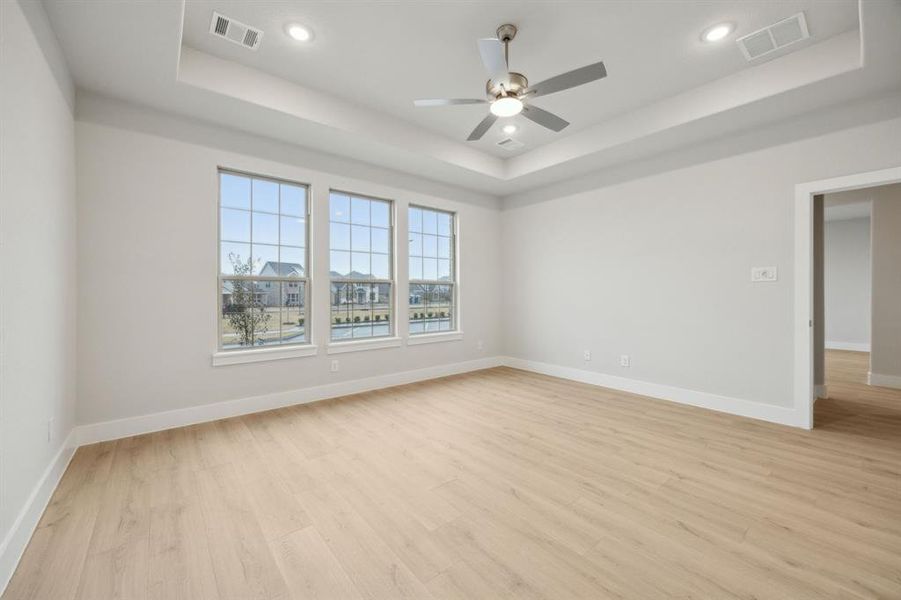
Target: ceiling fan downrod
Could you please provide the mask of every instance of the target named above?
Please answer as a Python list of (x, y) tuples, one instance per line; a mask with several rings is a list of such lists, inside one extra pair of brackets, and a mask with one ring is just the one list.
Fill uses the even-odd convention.
[(509, 43), (515, 38), (517, 31), (516, 25), (508, 24), (503, 24), (496, 31), (497, 39), (504, 43), (504, 49), (505, 61), (509, 70)]

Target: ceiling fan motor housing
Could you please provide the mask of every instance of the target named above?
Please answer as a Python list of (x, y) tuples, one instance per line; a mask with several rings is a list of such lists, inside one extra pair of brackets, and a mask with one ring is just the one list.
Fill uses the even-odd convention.
[(495, 79), (489, 80), (486, 85), (486, 91), (489, 96), (489, 99), (493, 100), (505, 95), (518, 97), (528, 88), (528, 81), (526, 77), (519, 73), (510, 72), (503, 77)]
[(517, 31), (516, 26), (511, 24), (504, 24), (499, 27), (496, 31), (497, 38), (502, 42), (507, 43), (511, 41), (515, 38)]

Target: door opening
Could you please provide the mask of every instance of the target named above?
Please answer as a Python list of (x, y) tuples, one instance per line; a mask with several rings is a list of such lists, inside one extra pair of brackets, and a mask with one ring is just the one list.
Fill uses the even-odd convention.
[(896, 383), (901, 391), (901, 277), (896, 277), (901, 257), (901, 172), (901, 167), (796, 185), (795, 306), (795, 402), (799, 425), (811, 429), (814, 425), (814, 404), (817, 398), (829, 398), (837, 393), (849, 394), (848, 385), (890, 385)]

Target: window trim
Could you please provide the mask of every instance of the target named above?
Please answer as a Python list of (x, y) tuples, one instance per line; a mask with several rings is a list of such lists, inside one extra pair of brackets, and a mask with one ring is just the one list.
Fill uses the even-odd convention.
[(212, 366), (223, 366), (302, 357), (313, 356), (317, 355), (319, 350), (317, 345), (306, 343), (287, 345), (283, 347), (273, 346), (248, 349), (241, 349), (218, 351), (212, 354)]
[[(328, 242), (328, 254), (329, 290), (327, 352), (330, 354), (360, 350), (399, 346), (401, 341), (398, 335), (396, 319), (397, 310), (397, 248), (396, 237), (397, 233), (396, 218), (397, 202), (393, 199), (343, 190), (338, 188), (328, 188), (328, 211), (327, 224), (329, 233)], [(356, 198), (387, 203), (389, 218), (389, 279), (366, 278), (331, 277), (331, 223), (331, 198), (333, 194), (344, 195), (350, 199)], [(386, 284), (390, 287), (389, 326), (389, 334), (362, 338), (352, 338), (345, 340), (332, 340), (333, 320), (331, 298), (331, 286), (337, 284), (361, 284), (365, 285)], [(350, 219), (347, 224), (353, 226)], [(352, 246), (348, 252), (352, 255)], [(383, 340), (386, 344), (378, 344)], [(370, 248), (369, 255), (373, 255)]]
[(458, 341), (463, 339), (463, 331), (459, 330), (447, 330), (449, 331), (430, 332), (426, 332), (415, 334), (411, 334), (408, 338), (407, 345), (417, 345), (435, 343), (441, 342)]
[[(407, 246), (407, 254), (408, 268), (407, 273), (408, 295), (411, 285), (449, 285), (452, 289), (452, 326), (449, 330), (441, 331), (431, 331), (413, 332), (409, 329), (411, 324), (409, 302), (407, 310), (407, 345), (414, 345), (440, 341), (449, 341), (462, 338), (462, 330), (460, 322), (459, 271), (458, 267), (459, 261), (459, 219), (457, 211), (433, 207), (420, 204), (410, 203), (407, 207), (408, 212), (407, 229), (406, 237), (409, 238), (409, 212), (413, 209), (425, 210), (452, 215), (452, 221), (450, 244), (452, 252), (450, 271), (452, 278), (450, 282), (438, 280), (414, 279), (410, 276), (409, 266), (411, 257), (409, 250), (409, 242)], [(416, 338), (423, 341), (416, 342)], [(457, 338), (455, 334), (460, 334)]]
[(403, 345), (403, 339), (398, 336), (380, 336), (369, 338), (360, 338), (331, 343), (326, 347), (326, 353), (329, 355), (360, 351), (399, 347)]
[[(216, 171), (217, 194), (216, 199), (217, 236), (216, 241), (216, 253), (217, 339), (212, 361), (214, 366), (315, 355), (319, 348), (313, 344), (314, 326), (312, 299), (313, 271), (311, 257), (311, 239), (313, 212), (312, 207), (312, 185), (308, 183), (226, 167), (218, 165)], [(226, 174), (305, 188), (304, 243), (305, 273), (303, 277), (267, 276), (229, 276), (222, 273), (222, 187), (222, 174)], [(222, 334), (222, 285), (224, 280), (271, 281), (283, 283), (295, 282), (304, 284), (305, 330), (305, 341), (255, 347), (224, 348)], [(251, 204), (248, 212), (253, 213), (252, 192), (251, 190)], [(248, 244), (252, 247), (252, 220), (251, 223), (251, 240)], [(277, 214), (266, 211), (256, 211), (268, 214)], [(281, 219), (281, 205), (277, 216)], [(255, 357), (249, 358), (250, 353)]]

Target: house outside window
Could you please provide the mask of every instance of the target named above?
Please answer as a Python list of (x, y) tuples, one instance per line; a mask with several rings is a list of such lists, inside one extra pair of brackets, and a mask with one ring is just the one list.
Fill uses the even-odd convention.
[(411, 336), (457, 330), (456, 307), (456, 260), (455, 253), (456, 221), (454, 213), (412, 205), (409, 209), (408, 241), (409, 245), (409, 331)]
[(219, 346), (221, 350), (308, 344), (310, 340), (306, 310), (310, 291), (307, 247), (309, 214), (308, 186), (297, 183), (220, 169), (219, 176)]
[(330, 339), (335, 342), (392, 336), (394, 330), (392, 297), (393, 277), (393, 221), (391, 201), (332, 190), (330, 194), (330, 275), (331, 281), (330, 304)]

